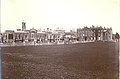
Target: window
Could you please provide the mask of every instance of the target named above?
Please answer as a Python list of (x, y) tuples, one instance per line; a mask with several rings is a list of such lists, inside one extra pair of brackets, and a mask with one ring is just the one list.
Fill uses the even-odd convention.
[(8, 37), (8, 39), (13, 39), (13, 34), (9, 34)]

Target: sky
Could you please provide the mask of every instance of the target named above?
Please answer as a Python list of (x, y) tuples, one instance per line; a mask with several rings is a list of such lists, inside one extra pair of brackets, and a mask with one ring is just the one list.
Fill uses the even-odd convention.
[(119, 32), (120, 34), (120, 0), (1, 0), (1, 31), (3, 32), (6, 30), (16, 30), (17, 28), (21, 29), (22, 27), (22, 23), (23, 19), (26, 23), (26, 26), (28, 30), (31, 28), (40, 29), (38, 28), (44, 29), (49, 28), (54, 29), (59, 27), (64, 29), (67, 31), (71, 30), (72, 29), (77, 29), (77, 28), (86, 26), (90, 27), (91, 25), (107, 27), (112, 27), (113, 31), (113, 33)]

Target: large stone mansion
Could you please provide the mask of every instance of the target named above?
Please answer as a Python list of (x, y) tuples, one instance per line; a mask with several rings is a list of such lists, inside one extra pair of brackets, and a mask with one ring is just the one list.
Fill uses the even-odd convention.
[(69, 32), (65, 32), (65, 30), (57, 28), (56, 30), (52, 30), (48, 28), (45, 30), (40, 30), (42, 29), (37, 30), (33, 28), (29, 30), (26, 30), (26, 22), (22, 22), (22, 29), (17, 29), (17, 31), (11, 30), (7, 30), (3, 33), (0, 34), (0, 42), (3, 43), (18, 42), (43, 42), (43, 43), (46, 42), (62, 42), (69, 41), (73, 42), (78, 41), (83, 42), (88, 41), (86, 42), (91, 41), (96, 41), (100, 40), (105, 41), (113, 41), (115, 39), (115, 35), (112, 32), (112, 28), (105, 28), (105, 27), (103, 28), (102, 26), (98, 27), (93, 26), (93, 25), (90, 27), (88, 27), (78, 28), (77, 31), (72, 31), (72, 30)]

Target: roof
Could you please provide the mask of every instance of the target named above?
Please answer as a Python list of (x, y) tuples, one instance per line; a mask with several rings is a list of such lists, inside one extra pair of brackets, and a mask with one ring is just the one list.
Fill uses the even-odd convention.
[(17, 31), (14, 33), (26, 33), (28, 32), (22, 31)]
[(75, 33), (71, 32), (65, 32), (65, 35), (75, 35)]
[(14, 30), (5, 30), (5, 32), (14, 32)]

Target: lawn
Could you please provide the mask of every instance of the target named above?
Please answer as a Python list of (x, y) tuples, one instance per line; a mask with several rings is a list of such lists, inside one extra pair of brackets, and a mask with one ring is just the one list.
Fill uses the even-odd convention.
[(3, 47), (1, 48), (2, 54), (2, 79), (118, 79), (118, 53), (117, 44), (113, 42), (93, 42), (89, 43), (74, 44), (58, 45), (51, 45), (31, 46), (21, 46)]

